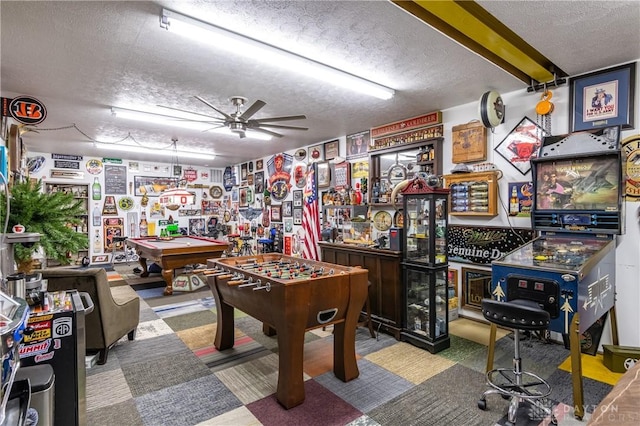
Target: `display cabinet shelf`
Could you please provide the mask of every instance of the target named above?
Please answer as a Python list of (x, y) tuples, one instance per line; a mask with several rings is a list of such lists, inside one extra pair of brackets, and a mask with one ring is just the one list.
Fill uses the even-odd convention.
[(498, 187), (499, 171), (486, 171), (488, 172), (466, 173), (452, 174), (443, 176), (444, 184), (451, 191), (450, 195), (449, 214), (455, 216), (489, 216), (493, 217), (498, 215)]

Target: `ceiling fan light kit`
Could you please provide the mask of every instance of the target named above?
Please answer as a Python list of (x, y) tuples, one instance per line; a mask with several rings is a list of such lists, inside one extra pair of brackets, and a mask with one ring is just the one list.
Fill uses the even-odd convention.
[(160, 27), (200, 43), (206, 43), (217, 49), (224, 49), (234, 54), (241, 55), (308, 76), (347, 89), (384, 100), (392, 98), (396, 92), (392, 89), (350, 73), (282, 49), (209, 23), (201, 21), (168, 9), (162, 9), (160, 20)]

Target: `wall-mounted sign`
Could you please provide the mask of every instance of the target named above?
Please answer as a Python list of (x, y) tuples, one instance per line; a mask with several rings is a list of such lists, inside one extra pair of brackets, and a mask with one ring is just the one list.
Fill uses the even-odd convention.
[(626, 180), (626, 201), (640, 201), (640, 135), (633, 135), (621, 141), (621, 151), (626, 157), (626, 175), (622, 177)]
[(55, 160), (62, 160), (79, 161), (83, 160), (83, 156), (77, 155), (73, 155), (59, 154), (51, 153), (51, 158)]
[(80, 166), (79, 165), (80, 163), (76, 161), (56, 160), (54, 162), (54, 167), (58, 168), (71, 169), (79, 170)]
[(448, 250), (449, 261), (465, 263), (470, 263), (482, 265), (489, 265), (494, 260), (498, 259), (533, 239), (534, 233), (531, 229), (517, 228), (489, 227), (479, 227), (459, 225), (451, 225), (448, 229), (448, 239), (449, 243)]
[(442, 122), (442, 114), (439, 110), (435, 112), (430, 113), (420, 116), (411, 118), (377, 127), (371, 129), (371, 138), (376, 138), (384, 135), (407, 131), (412, 129), (434, 125)]
[(43, 103), (35, 98), (30, 96), (20, 96), (10, 100), (3, 98), (3, 113), (5, 109), (4, 107), (5, 101), (8, 101), (8, 107), (7, 111), (10, 116), (20, 123), (28, 125), (36, 125), (43, 122), (46, 119), (47, 113), (46, 109)]
[(51, 178), (74, 179), (84, 179), (84, 174), (83, 172), (67, 170), (59, 169), (51, 169), (50, 174)]

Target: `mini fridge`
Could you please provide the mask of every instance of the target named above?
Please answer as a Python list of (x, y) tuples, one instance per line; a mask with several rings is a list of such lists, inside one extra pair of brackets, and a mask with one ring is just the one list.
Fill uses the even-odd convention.
[(78, 425), (86, 425), (86, 378), (85, 355), (85, 315), (93, 311), (93, 302), (88, 294), (72, 290), (48, 294), (47, 304), (40, 308), (32, 308), (28, 321), (27, 326), (33, 329), (33, 334), (24, 337), (19, 349), (19, 354), (22, 366), (51, 364), (55, 375), (55, 397), (54, 424), (67, 426)]

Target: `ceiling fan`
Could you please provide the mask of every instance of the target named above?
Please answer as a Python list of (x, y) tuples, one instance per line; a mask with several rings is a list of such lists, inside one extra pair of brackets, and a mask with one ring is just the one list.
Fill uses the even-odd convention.
[[(194, 97), (221, 115), (223, 117), (215, 117), (207, 115), (165, 106), (160, 107), (202, 116), (209, 118), (200, 122), (215, 124), (215, 126), (205, 131), (226, 127), (233, 132), (238, 134), (240, 138), (246, 137), (245, 131), (251, 130), (267, 134), (276, 137), (284, 136), (269, 129), (307, 130), (309, 128), (293, 126), (274, 124), (274, 122), (306, 119), (305, 115), (286, 116), (255, 119), (250, 118), (267, 104), (261, 100), (257, 100), (243, 112), (242, 108), (247, 101), (247, 98), (239, 96), (234, 96), (229, 99), (232, 105), (236, 107), (236, 111), (230, 114), (228, 114), (217, 108), (209, 102), (199, 96)], [(188, 120), (191, 121), (198, 121), (200, 120)]]

